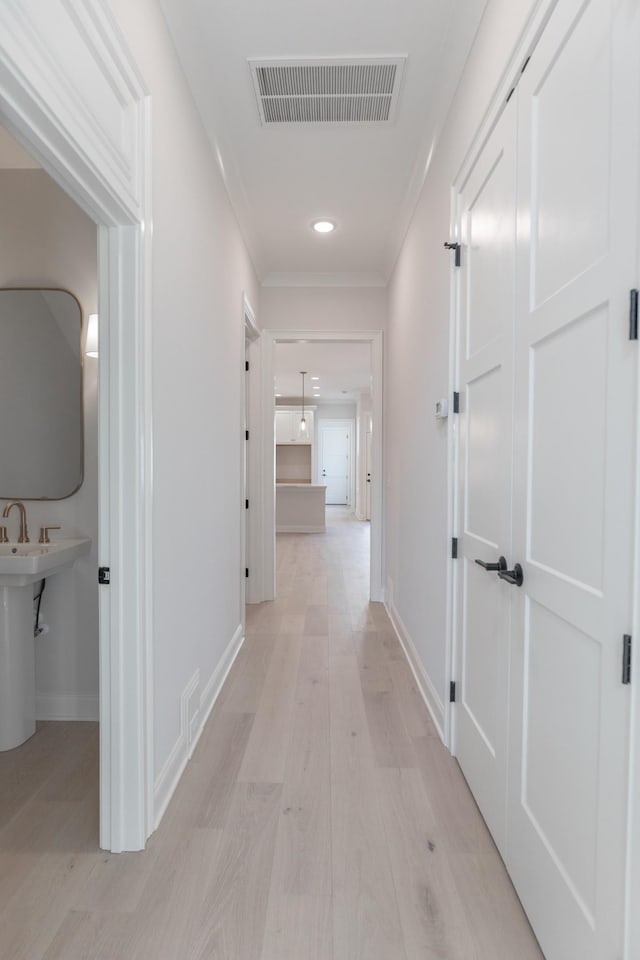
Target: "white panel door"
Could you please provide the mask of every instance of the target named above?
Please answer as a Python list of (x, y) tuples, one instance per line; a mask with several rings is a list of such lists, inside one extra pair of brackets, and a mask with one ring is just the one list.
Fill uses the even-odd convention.
[(514, 559), (521, 561), (526, 575), (522, 589), (504, 584), (512, 599), (512, 696), (507, 864), (547, 960), (618, 960), (622, 958), (629, 701), (629, 688), (621, 684), (622, 637), (630, 630), (632, 611), (632, 515), (637, 346), (628, 340), (629, 290), (637, 285), (638, 41), (640, 14), (637, 0), (560, 0), (519, 86), (519, 187), (518, 300), (515, 357), (516, 409), (514, 476)]
[(321, 423), (319, 429), (320, 465), (321, 483), (326, 485), (326, 503), (347, 505), (350, 501), (351, 471), (351, 430), (349, 425), (343, 425), (327, 423)]
[(456, 715), (456, 756), (499, 848), (503, 850), (506, 833), (506, 802), (508, 699), (509, 595), (495, 572), (500, 557), (511, 559), (511, 502), (513, 338), (515, 297), (516, 163), (516, 105), (513, 97), (463, 185), (459, 201), (459, 226), (462, 243), (458, 379), (461, 394), (460, 519), (459, 586), (459, 685)]

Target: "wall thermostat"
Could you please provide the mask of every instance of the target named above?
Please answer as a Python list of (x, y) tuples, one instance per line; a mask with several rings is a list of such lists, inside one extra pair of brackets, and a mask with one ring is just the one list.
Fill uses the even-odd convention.
[(436, 419), (444, 419), (448, 417), (448, 399), (441, 399), (436, 402), (435, 407), (435, 415)]

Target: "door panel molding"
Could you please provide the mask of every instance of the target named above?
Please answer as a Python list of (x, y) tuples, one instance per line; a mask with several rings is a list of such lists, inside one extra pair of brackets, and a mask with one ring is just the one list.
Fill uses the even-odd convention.
[[(451, 536), (459, 536), (463, 559), (450, 562), (451, 597), (469, 590), (473, 549), (490, 551), (494, 536), (467, 519), (465, 449), (468, 407), (462, 384), (481, 374), (493, 341), (490, 336), (477, 337), (468, 350), (465, 320), (465, 245), (459, 198), (510, 102), (534, 113), (529, 127), (519, 124), (519, 237), (515, 452), (513, 561), (521, 561), (525, 572), (524, 588), (508, 587), (511, 623), (523, 632), (511, 652), (509, 698), (522, 707), (510, 713), (507, 843), (500, 848), (548, 960), (596, 960), (615, 955), (630, 960), (640, 953), (640, 692), (620, 682), (623, 633), (640, 632), (640, 392), (638, 347), (627, 340), (629, 289), (640, 287), (640, 256), (637, 225), (640, 220), (640, 89), (636, 53), (640, 40), (640, 10), (632, 0), (564, 0), (537, 5), (525, 38), (507, 70), (503, 86), (493, 102), (453, 184), (450, 239), (462, 243), (462, 269), (451, 268), (451, 387), (461, 395), (461, 415), (450, 422)], [(449, 623), (451, 680), (465, 680), (461, 654), (467, 636), (464, 609), (452, 603)], [(458, 755), (465, 690), (447, 710), (447, 734)], [(468, 714), (489, 748), (494, 744), (471, 695)], [(564, 170), (557, 146), (570, 136), (578, 152)], [(565, 227), (580, 232), (572, 257), (561, 263), (562, 247), (573, 242)], [(590, 73), (589, 36), (597, 47), (600, 81)], [(557, 147), (541, 160), (535, 156), (551, 139)], [(532, 177), (521, 173), (522, 158), (533, 159)], [(545, 208), (537, 220), (530, 212), (537, 201)], [(593, 146), (581, 180), (581, 157)], [(551, 97), (551, 84), (563, 76), (561, 88)], [(534, 54), (523, 75), (519, 69), (533, 50)], [(584, 96), (591, 82), (598, 86), (592, 97)], [(604, 88), (611, 69), (612, 97)], [(587, 82), (575, 86), (582, 69)]]

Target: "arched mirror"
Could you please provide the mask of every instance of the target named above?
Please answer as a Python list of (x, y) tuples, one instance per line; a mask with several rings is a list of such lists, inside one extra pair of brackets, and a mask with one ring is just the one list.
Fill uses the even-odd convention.
[(0, 499), (65, 499), (79, 488), (83, 479), (83, 434), (81, 334), (82, 316), (79, 301), (67, 291), (56, 289), (0, 289)]

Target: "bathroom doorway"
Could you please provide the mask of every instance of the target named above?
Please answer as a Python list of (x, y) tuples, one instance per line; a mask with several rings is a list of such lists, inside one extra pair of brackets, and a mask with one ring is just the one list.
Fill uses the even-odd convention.
[[(40, 549), (40, 542), (87, 538), (86, 549), (68, 569), (49, 571), (32, 584), (13, 588), (34, 595), (32, 632), (15, 652), (25, 659), (4, 667), (30, 674), (15, 700), (15, 716), (6, 700), (1, 729), (0, 781), (15, 783), (8, 803), (0, 804), (0, 831), (17, 818), (22, 822), (35, 795), (59, 794), (52, 784), (62, 771), (75, 783), (74, 794), (94, 832), (87, 839), (98, 846), (99, 681), (98, 556), (98, 359), (87, 340), (88, 321), (98, 311), (97, 227), (91, 218), (60, 188), (35, 159), (0, 126), (0, 202), (3, 214), (0, 224), (0, 336), (4, 345), (0, 389), (11, 396), (2, 398), (4, 450), (8, 451), (12, 428), (17, 430), (18, 454), (0, 470), (0, 508), (18, 500), (29, 547)], [(10, 543), (19, 540), (18, 516), (13, 508), (2, 522)], [(30, 382), (24, 395), (20, 394), (21, 378), (15, 374), (24, 363)], [(56, 381), (70, 386), (69, 393), (56, 388)], [(6, 638), (9, 643), (17, 626), (13, 623)]]
[[(96, 5), (85, 11), (88, 20), (72, 19), (63, 0), (30, 8), (28, 22), (17, 6), (4, 7), (0, 15), (3, 31), (2, 70), (0, 74), (0, 122), (93, 221), (98, 231), (98, 312), (101, 316), (99, 370), (98, 566), (103, 569), (103, 585), (99, 587), (100, 846), (113, 852), (142, 849), (153, 827), (151, 600), (151, 555), (150, 318), (150, 231), (144, 228), (150, 216), (148, 117), (151, 107), (143, 84), (108, 10)], [(65, 23), (65, 45), (49, 43), (52, 24)]]

